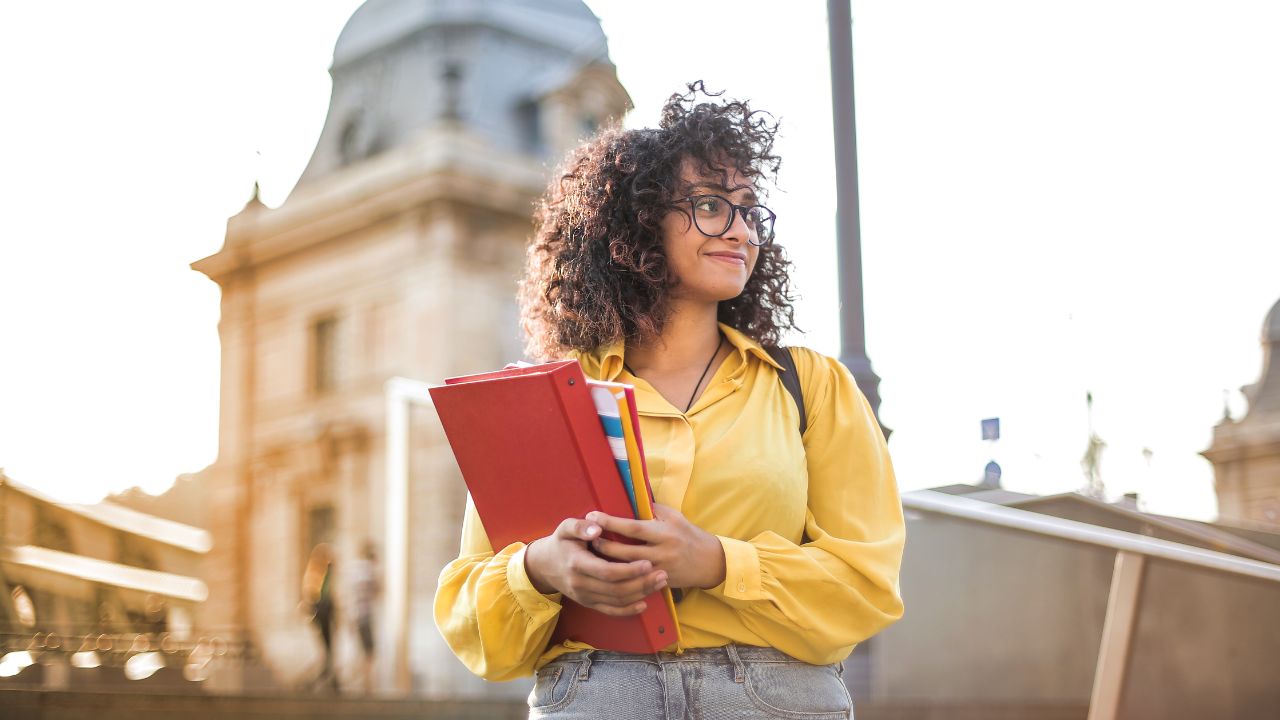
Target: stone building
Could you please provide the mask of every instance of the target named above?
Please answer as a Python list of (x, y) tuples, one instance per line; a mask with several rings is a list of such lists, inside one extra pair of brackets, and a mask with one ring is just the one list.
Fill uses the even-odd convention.
[[(366, 540), (384, 542), (384, 384), (396, 375), (426, 381), (497, 367), (522, 355), (514, 296), (534, 206), (556, 161), (578, 140), (622, 116), (631, 103), (616, 76), (599, 22), (581, 0), (369, 0), (354, 13), (335, 44), (329, 114), (309, 164), (286, 203), (271, 210), (255, 199), (229, 221), (222, 250), (192, 264), (221, 287), (221, 399), (218, 458), (203, 474), (214, 544), (206, 568), (210, 592), (203, 623), (240, 630), (257, 648), (279, 683), (299, 683), (317, 660), (318, 642), (299, 609), (301, 576), (311, 547), (326, 541), (336, 548), (339, 614), (343, 608), (343, 573)], [(480, 686), (452, 659), (433, 626), (431, 602), (439, 570), (456, 552), (466, 488), (430, 411), (418, 410), (411, 439), (409, 671), (415, 693), (463, 695)], [(339, 666), (356, 651), (350, 623), (339, 623)], [(244, 678), (223, 677), (224, 690), (243, 686)]]
[[(124, 664), (140, 653), (165, 649), (143, 661), (160, 659), (178, 681), (196, 638), (195, 618), (208, 593), (199, 568), (211, 544), (210, 534), (201, 529), (142, 513), (106, 501), (90, 505), (61, 502), (12, 480), (0, 470), (0, 690), (14, 685), (50, 688), (91, 687), (117, 680), (135, 689), (157, 687), (125, 683)], [(78, 650), (80, 662), (66, 662)]]
[(1266, 317), (1262, 328), (1263, 360), (1262, 372), (1257, 382), (1243, 388), (1249, 405), (1247, 414), (1237, 422), (1226, 416), (1215, 428), (1211, 447), (1202, 453), (1213, 464), (1220, 517), (1226, 520), (1280, 525), (1280, 301), (1276, 302)]

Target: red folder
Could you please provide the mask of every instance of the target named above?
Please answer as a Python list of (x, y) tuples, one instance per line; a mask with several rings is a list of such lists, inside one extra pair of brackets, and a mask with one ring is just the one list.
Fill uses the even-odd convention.
[[(448, 439), (494, 551), (516, 542), (526, 543), (551, 534), (565, 518), (581, 518), (595, 509), (619, 517), (632, 517), (632, 511), (578, 361), (573, 360), (446, 379), (445, 384), (429, 390)], [(573, 639), (601, 649), (640, 653), (655, 653), (677, 642), (677, 624), (665, 601), (663, 590), (646, 598), (646, 611), (624, 619), (608, 616), (565, 599), (552, 642)]]

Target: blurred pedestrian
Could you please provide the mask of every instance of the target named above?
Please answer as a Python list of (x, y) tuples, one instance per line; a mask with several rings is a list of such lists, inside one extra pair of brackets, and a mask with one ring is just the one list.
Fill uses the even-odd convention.
[(374, 609), (381, 590), (377, 564), (376, 548), (372, 540), (366, 540), (361, 557), (352, 564), (351, 579), (351, 595), (354, 619), (361, 650), (361, 671), (365, 694), (371, 694), (373, 687), (373, 671), (375, 640), (374, 631)]
[(309, 610), (313, 624), (319, 632), (323, 650), (323, 656), (321, 666), (313, 681), (313, 686), (319, 687), (327, 685), (337, 692), (339, 687), (333, 661), (333, 628), (337, 608), (334, 600), (333, 585), (335, 565), (335, 557), (332, 547), (326, 543), (320, 543), (313, 548), (302, 579), (302, 600), (305, 609)]

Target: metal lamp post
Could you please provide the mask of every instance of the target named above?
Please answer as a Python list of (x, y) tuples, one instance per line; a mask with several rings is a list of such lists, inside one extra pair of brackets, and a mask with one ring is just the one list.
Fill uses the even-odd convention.
[[(880, 379), (873, 370), (866, 351), (862, 266), (860, 240), (860, 223), (852, 45), (852, 26), (850, 0), (828, 0), (828, 11), (836, 168), (838, 273), (840, 301), (841, 350), (840, 360), (850, 370), (879, 421), (880, 397), (878, 391)], [(891, 431), (881, 422), (881, 428), (887, 438)]]

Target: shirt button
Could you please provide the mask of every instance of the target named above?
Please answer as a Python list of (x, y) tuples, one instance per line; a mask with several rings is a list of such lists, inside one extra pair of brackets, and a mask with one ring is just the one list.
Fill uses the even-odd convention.
[(739, 592), (745, 592), (746, 588), (745, 583), (740, 581), (737, 587), (737, 588)]

